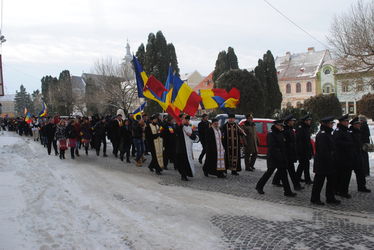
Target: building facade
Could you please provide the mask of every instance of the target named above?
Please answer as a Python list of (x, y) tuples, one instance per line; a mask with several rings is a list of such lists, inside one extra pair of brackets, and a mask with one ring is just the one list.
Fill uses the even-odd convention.
[(10, 94), (8, 95), (0, 96), (0, 116), (3, 117), (7, 116), (10, 117), (15, 117), (16, 112), (15, 111), (15, 96), (14, 94)]
[(331, 56), (329, 50), (316, 51), (312, 48), (308, 48), (307, 52), (294, 54), (287, 52), (285, 56), (277, 57), (275, 63), (278, 75), (278, 82), (283, 99), (281, 106), (283, 109), (289, 106), (296, 107), (301, 107), (305, 100), (320, 93), (318, 73), (324, 63), (331, 60)]
[(339, 65), (331, 60), (331, 62), (324, 64), (320, 72), (319, 71), (321, 94), (335, 94), (341, 103), (342, 111), (344, 114), (357, 115), (358, 113), (357, 106), (357, 102), (366, 94), (370, 93), (374, 93), (374, 87), (372, 83), (374, 80), (374, 72), (352, 71), (345, 71), (339, 68)]

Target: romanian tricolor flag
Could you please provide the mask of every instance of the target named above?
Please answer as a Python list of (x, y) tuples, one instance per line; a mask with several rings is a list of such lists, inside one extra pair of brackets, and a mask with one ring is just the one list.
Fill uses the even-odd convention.
[(45, 103), (46, 102), (42, 102), (42, 109), (38, 116), (41, 117), (43, 117), (47, 115), (47, 107)]
[(144, 109), (146, 105), (146, 102), (144, 102), (144, 103), (140, 105), (141, 106), (137, 108), (133, 113), (133, 116), (135, 120), (137, 116), (141, 115), (141, 114)]
[(27, 112), (25, 118), (26, 123), (30, 124), (32, 121), (31, 115), (30, 112)]
[(135, 56), (133, 56), (133, 62), (136, 79), (138, 95), (139, 98), (144, 98), (143, 91), (144, 87), (148, 80), (148, 78), (141, 65)]
[(201, 101), (201, 97), (195, 92), (192, 89), (187, 83), (182, 81), (178, 76), (174, 75), (172, 85), (173, 83), (173, 90), (171, 100), (175, 107), (187, 114), (191, 116), (194, 116), (198, 108)]

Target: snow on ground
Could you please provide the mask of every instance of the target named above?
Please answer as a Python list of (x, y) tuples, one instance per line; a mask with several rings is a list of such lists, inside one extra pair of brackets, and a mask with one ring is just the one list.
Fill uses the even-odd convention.
[[(96, 157), (91, 150), (89, 157), (84, 155), (75, 160), (68, 159), (62, 160), (55, 156), (48, 156), (44, 147), (28, 138), (23, 138), (13, 133), (7, 132), (0, 137), (0, 249), (130, 249), (214, 249), (227, 248), (221, 238), (223, 233), (209, 222), (211, 216), (223, 214), (238, 215), (249, 215), (269, 220), (287, 221), (293, 219), (311, 220), (312, 209), (289, 206), (205, 191), (194, 190), (182, 187), (160, 185), (158, 177), (148, 171), (131, 173), (124, 171), (124, 164), (117, 159)], [(265, 168), (265, 160), (260, 160), (258, 164)], [(126, 168), (136, 168), (135, 165), (125, 165)]]

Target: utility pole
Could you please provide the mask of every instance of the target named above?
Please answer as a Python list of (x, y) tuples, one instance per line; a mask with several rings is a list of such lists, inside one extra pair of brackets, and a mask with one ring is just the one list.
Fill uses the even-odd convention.
[(6, 40), (3, 34), (3, 0), (1, 0), (0, 13), (1, 11), (0, 28), (0, 96), (4, 96), (4, 88), (3, 73), (2, 56), (2, 44), (7, 41)]

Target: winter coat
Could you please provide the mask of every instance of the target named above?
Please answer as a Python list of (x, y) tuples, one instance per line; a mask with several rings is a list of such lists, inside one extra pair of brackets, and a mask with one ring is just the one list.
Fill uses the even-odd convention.
[(55, 137), (56, 127), (56, 125), (52, 123), (47, 123), (49, 124), (45, 125), (44, 130), (44, 134), (47, 138), (49, 141), (53, 141)]
[(360, 129), (361, 133), (361, 139), (362, 143), (370, 143), (370, 132), (367, 122), (363, 122)]
[(335, 164), (336, 150), (335, 143), (332, 134), (333, 129), (323, 125), (322, 124), (320, 130), (316, 137), (316, 144), (315, 142), (316, 151), (314, 159), (314, 165), (313, 167), (314, 173), (322, 175), (330, 175), (336, 173), (337, 168)]
[(242, 128), (246, 135), (243, 136), (244, 140), (244, 147), (247, 153), (251, 154), (259, 152), (258, 151), (258, 145), (259, 143), (256, 130), (256, 126), (253, 122), (251, 123), (247, 121), (246, 120), (242, 126)]
[(78, 138), (79, 134), (76, 129), (76, 127), (71, 124), (69, 124), (66, 128), (66, 134), (67, 138), (71, 139), (75, 139)]
[(101, 140), (105, 139), (107, 132), (108, 129), (106, 124), (100, 121), (98, 122), (97, 122), (93, 128), (93, 135), (95, 139)]
[(287, 164), (286, 149), (285, 140), (283, 132), (279, 130), (273, 125), (270, 132), (267, 135), (267, 142), (268, 146), (267, 161), (268, 167), (273, 168), (286, 168)]
[(307, 159), (311, 159), (313, 154), (313, 150), (311, 142), (311, 127), (302, 121), (297, 127), (296, 130), (296, 143), (297, 155), (299, 160)]
[(352, 126), (348, 129), (351, 133), (353, 141), (352, 154), (353, 154), (352, 169), (361, 169), (363, 164), (363, 160), (361, 150), (362, 152), (362, 146), (363, 144), (361, 138), (361, 130), (356, 128)]
[(56, 126), (55, 139), (58, 140), (66, 140), (66, 127), (63, 125), (58, 125)]
[(142, 139), (143, 137), (143, 129), (141, 125), (137, 122), (135, 123), (134, 123), (132, 131), (132, 137), (136, 139)]
[(120, 143), (119, 148), (121, 152), (127, 151), (125, 149), (130, 147), (132, 143), (132, 137), (131, 128), (129, 125), (125, 125), (120, 128)]
[(333, 134), (334, 142), (335, 140), (336, 150), (336, 163), (338, 168), (351, 169), (352, 169), (353, 161), (353, 149), (354, 145), (353, 141), (352, 132), (346, 127), (340, 124), (338, 124), (336, 129)]
[(202, 145), (206, 145), (206, 139), (209, 127), (209, 122), (207, 121), (201, 121), (200, 123), (199, 121), (198, 128), (199, 138)]
[(283, 132), (285, 140), (286, 152), (288, 163), (294, 163), (297, 161), (296, 144), (296, 137), (295, 133), (294, 128), (286, 125)]
[(88, 123), (86, 124), (82, 124), (81, 127), (81, 138), (87, 140), (91, 140), (92, 138), (90, 125)]

